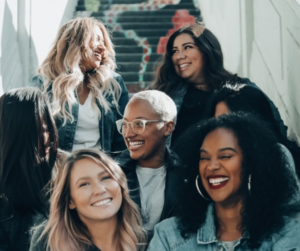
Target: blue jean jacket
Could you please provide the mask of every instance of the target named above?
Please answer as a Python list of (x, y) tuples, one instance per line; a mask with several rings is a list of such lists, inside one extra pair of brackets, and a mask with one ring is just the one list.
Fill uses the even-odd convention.
[[(213, 213), (213, 205), (211, 204), (208, 206), (206, 219), (202, 227), (197, 232), (186, 239), (182, 237), (178, 228), (175, 217), (165, 220), (157, 225), (156, 226), (154, 232), (154, 236), (147, 251), (181, 251), (185, 250), (192, 251), (228, 251), (221, 241), (219, 242), (216, 235), (216, 230)], [(274, 234), (269, 238), (265, 240), (259, 248), (254, 250), (261, 251), (300, 251), (300, 221), (292, 218), (286, 218), (284, 227), (281, 229), (279, 233)], [(253, 250), (248, 247), (247, 242), (248, 237), (246, 233), (235, 245), (233, 249), (235, 251), (248, 251)]]
[[(102, 150), (107, 152), (116, 151), (120, 151), (126, 149), (125, 143), (122, 135), (117, 132), (115, 121), (121, 119), (128, 101), (128, 92), (122, 78), (118, 73), (112, 72), (112, 76), (120, 85), (122, 90), (120, 98), (118, 103), (119, 107), (120, 114), (118, 113), (115, 105), (111, 96), (106, 97), (107, 101), (111, 104), (111, 110), (106, 113), (97, 101), (97, 105), (100, 110), (102, 115), (99, 123), (100, 141)], [(56, 118), (55, 120), (58, 131), (59, 137), (59, 147), (66, 151), (72, 151), (78, 119), (79, 103), (76, 91), (75, 96), (78, 102), (72, 106), (72, 113), (74, 120), (72, 123), (69, 119), (64, 126), (62, 119)], [(33, 86), (42, 87), (43, 83), (43, 79), (39, 74), (30, 81), (30, 85)]]

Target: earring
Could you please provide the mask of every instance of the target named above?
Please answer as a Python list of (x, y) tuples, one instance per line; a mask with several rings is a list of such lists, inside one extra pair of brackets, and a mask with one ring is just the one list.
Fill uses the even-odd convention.
[(251, 175), (250, 173), (248, 180), (248, 190), (250, 194), (251, 191)]
[(197, 175), (195, 183), (196, 183), (196, 187), (198, 191), (202, 198), (203, 197), (205, 200), (210, 201), (210, 199), (206, 198), (202, 193), (199, 187), (198, 182), (199, 175)]

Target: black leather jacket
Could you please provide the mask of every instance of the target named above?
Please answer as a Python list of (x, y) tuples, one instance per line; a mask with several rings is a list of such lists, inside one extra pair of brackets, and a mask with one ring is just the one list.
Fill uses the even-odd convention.
[(36, 214), (34, 213), (27, 213), (21, 214), (15, 211), (12, 206), (9, 202), (4, 196), (0, 196), (0, 251), (29, 251), (30, 235), (30, 228), (33, 224), (35, 220)]
[[(182, 188), (188, 183), (187, 173), (176, 154), (170, 150), (171, 149), (166, 148), (165, 158), (166, 174), (165, 199), (162, 213), (159, 221), (175, 216), (177, 209), (179, 205)], [(116, 155), (114, 159), (119, 165), (123, 170), (126, 175), (128, 181), (128, 185), (130, 192), (130, 196), (133, 201), (142, 208), (140, 197), (139, 188), (139, 183), (136, 172), (137, 161), (130, 158), (129, 150), (125, 150)], [(151, 237), (152, 233), (148, 233), (148, 242)]]

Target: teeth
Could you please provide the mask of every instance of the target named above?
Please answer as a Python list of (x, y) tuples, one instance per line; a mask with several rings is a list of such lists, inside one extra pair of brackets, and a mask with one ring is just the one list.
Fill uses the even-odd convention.
[(230, 179), (227, 177), (223, 177), (225, 178), (211, 178), (209, 179), (209, 183), (213, 185), (214, 186), (220, 185), (221, 183), (226, 181)]
[(97, 57), (101, 58), (102, 57), (100, 53), (94, 52), (94, 55)]
[(100, 201), (93, 204), (91, 205), (94, 206), (99, 206), (110, 203), (112, 200), (113, 199), (106, 199), (101, 201)]
[(190, 64), (183, 64), (178, 67), (183, 68), (189, 65)]
[(136, 146), (144, 144), (144, 142), (140, 141), (137, 141), (133, 142), (129, 142), (129, 145), (132, 146)]

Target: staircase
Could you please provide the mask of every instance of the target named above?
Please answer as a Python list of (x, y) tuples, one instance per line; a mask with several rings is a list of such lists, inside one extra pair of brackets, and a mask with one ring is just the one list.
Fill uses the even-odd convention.
[[(117, 71), (122, 77), (130, 94), (134, 93), (144, 89), (154, 80), (155, 71), (162, 57), (167, 39), (166, 35), (170, 34), (180, 27), (187, 23), (194, 22), (195, 17), (201, 21), (200, 10), (196, 8), (194, 2), (199, 2), (196, 0), (151, 0), (146, 1), (138, 0), (101, 0), (99, 9), (95, 12), (84, 12), (104, 22), (108, 30), (112, 31), (112, 41), (115, 46), (117, 67)], [(84, 0), (79, 0), (77, 8), (77, 16), (80, 16), (80, 12), (86, 11)]]

